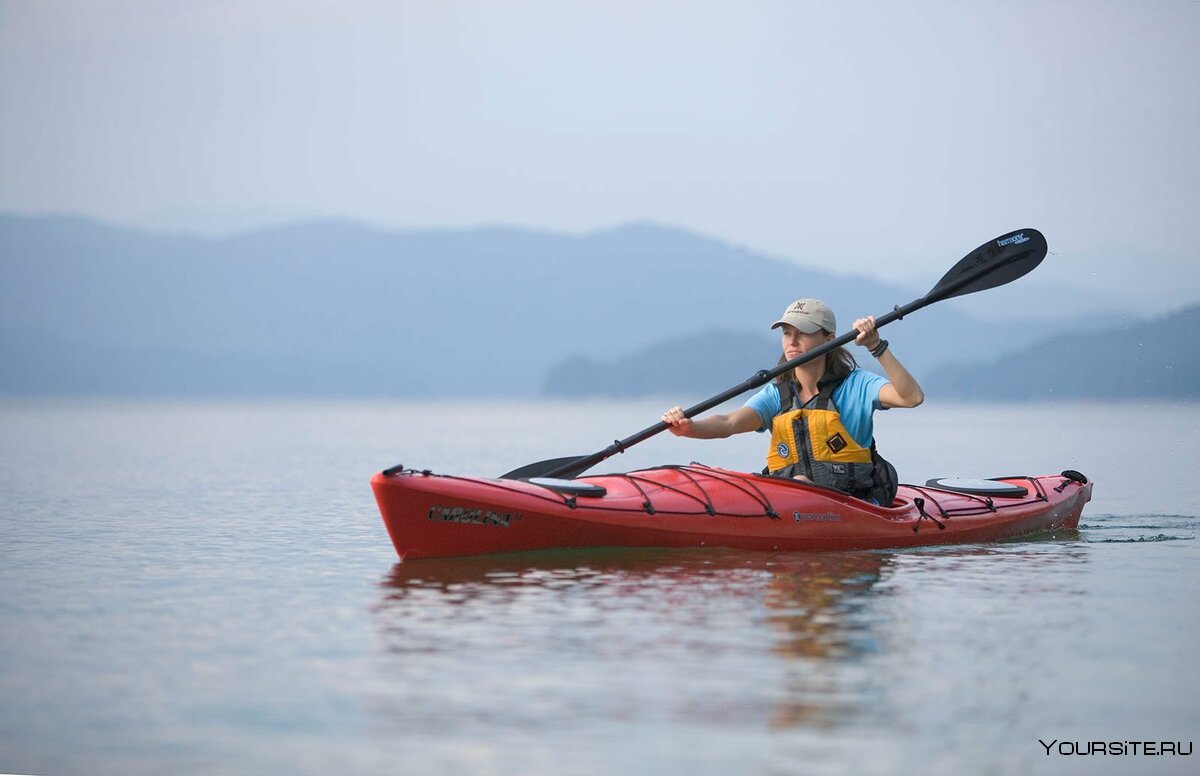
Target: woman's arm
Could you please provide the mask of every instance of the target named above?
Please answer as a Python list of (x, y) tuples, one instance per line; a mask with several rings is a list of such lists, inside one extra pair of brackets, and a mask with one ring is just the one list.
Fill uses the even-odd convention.
[(725, 438), (737, 433), (756, 431), (760, 426), (759, 415), (750, 407), (742, 407), (728, 414), (708, 416), (698, 420), (685, 419), (682, 407), (674, 407), (663, 414), (662, 420), (670, 425), (670, 431), (677, 436), (701, 439)]
[[(919, 406), (924, 400), (924, 393), (918, 382), (897, 358), (889, 346), (878, 358), (878, 360), (890, 382), (881, 387), (879, 394), (880, 405), (887, 408), (909, 408)], [(854, 327), (859, 333), (855, 342), (870, 351), (878, 347), (882, 340), (875, 326), (874, 316), (855, 320)]]
[(909, 408), (919, 406), (924, 400), (923, 390), (915, 379), (896, 357), (889, 347), (878, 359), (890, 382), (881, 387), (879, 395), (880, 404), (884, 407), (891, 408)]

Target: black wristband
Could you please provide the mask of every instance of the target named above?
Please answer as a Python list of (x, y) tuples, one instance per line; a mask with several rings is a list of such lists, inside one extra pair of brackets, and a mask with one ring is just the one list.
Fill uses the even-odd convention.
[(870, 352), (873, 357), (877, 359), (883, 355), (888, 348), (889, 344), (888, 340), (884, 339), (881, 339), (878, 345), (873, 349)]

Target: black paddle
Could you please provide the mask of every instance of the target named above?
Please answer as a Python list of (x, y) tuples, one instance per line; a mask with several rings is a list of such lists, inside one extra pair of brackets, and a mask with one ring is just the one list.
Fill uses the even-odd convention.
[[(971, 252), (950, 269), (926, 295), (876, 318), (877, 329), (935, 302), (992, 288), (1008, 283), (1032, 271), (1044, 258), (1047, 252), (1047, 244), (1043, 235), (1035, 229), (1024, 229), (1008, 233), (988, 242)], [(507, 479), (524, 479), (534, 477), (574, 477), (602, 461), (656, 435), (669, 428), (668, 423), (660, 422), (591, 455), (551, 459), (528, 464), (501, 476)], [(769, 370), (761, 370), (743, 383), (685, 410), (684, 417), (691, 418), (721, 404), (738, 395), (763, 385), (778, 376), (855, 340), (858, 332), (852, 331)]]

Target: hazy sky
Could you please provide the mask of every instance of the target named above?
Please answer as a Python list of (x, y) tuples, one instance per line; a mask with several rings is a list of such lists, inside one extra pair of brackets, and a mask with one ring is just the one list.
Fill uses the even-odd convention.
[(1195, 0), (1006, 0), (831, 2), (489, 1), (372, 2), (207, 0), (203, 2), (0, 0), (0, 211), (69, 212), (127, 224), (227, 230), (307, 216), (349, 217), (397, 228), (507, 224), (579, 232), (642, 219), (688, 228), (777, 255), (892, 280), (939, 273), (975, 245), (1010, 229), (1033, 225), (1047, 234), (1056, 265), (1041, 276), (1074, 288), (1128, 288), (1134, 300), (1172, 304), (1200, 299), (1200, 3)]

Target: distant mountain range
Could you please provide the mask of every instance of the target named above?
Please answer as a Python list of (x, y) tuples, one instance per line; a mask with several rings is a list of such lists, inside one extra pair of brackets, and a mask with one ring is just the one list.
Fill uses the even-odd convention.
[(1200, 339), (1192, 335), (1200, 324), (1200, 304), (1150, 321), (1126, 320), (1109, 328), (1056, 335), (980, 363), (942, 366), (931, 373), (928, 383), (944, 395), (977, 399), (1126, 398), (1183, 398), (1200, 396)]
[(616, 396), (625, 397), (647, 395), (675, 396), (680, 402), (701, 394), (717, 394), (752, 376), (761, 369), (773, 367), (779, 358), (780, 346), (775, 337), (724, 331), (710, 331), (686, 336), (650, 346), (610, 362), (601, 362), (585, 356), (576, 356), (559, 363), (547, 373), (544, 385), (547, 394), (565, 396)]
[[(929, 396), (962, 399), (1013, 400), (1065, 398), (1175, 398), (1200, 397), (1200, 341), (1182, 334), (1200, 324), (1200, 305), (1150, 321), (1129, 320), (1108, 329), (1088, 329), (1056, 335), (973, 363), (952, 364), (914, 371)], [(547, 372), (546, 393), (564, 396), (625, 396), (658, 395), (686, 400), (723, 391), (777, 363), (780, 348), (775, 338), (730, 332), (706, 332), (665, 341), (605, 363), (581, 356), (565, 360)], [(864, 369), (882, 372), (877, 363), (859, 347), (849, 348)], [(908, 365), (907, 342), (896, 353)]]
[[(606, 394), (722, 390), (775, 361), (776, 341), (768, 325), (797, 296), (821, 296), (839, 312), (843, 331), (856, 315), (885, 312), (921, 293), (846, 274), (838, 267), (805, 267), (692, 233), (642, 223), (578, 236), (502, 228), (389, 232), (350, 222), (309, 222), (222, 239), (144, 233), (76, 218), (0, 216), (0, 395), (106, 396), (509, 397), (581, 393), (607, 384)], [(912, 369), (922, 374), (1028, 347), (1046, 334), (1045, 324), (981, 323), (948, 304), (933, 306), (889, 327), (887, 334)], [(637, 379), (605, 383), (605, 366), (621, 362)]]

